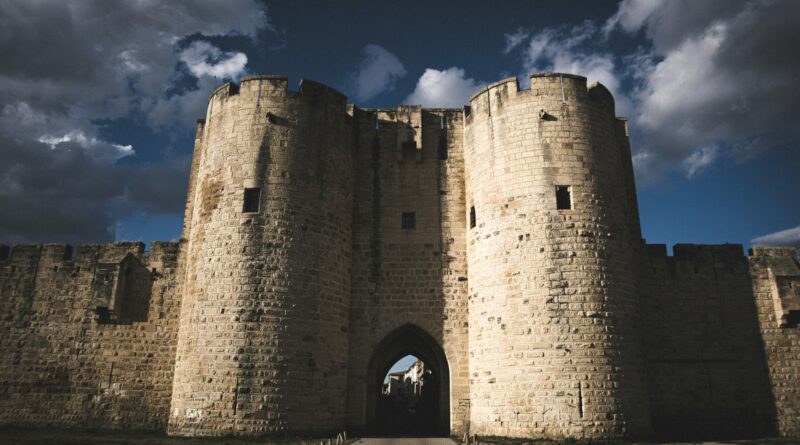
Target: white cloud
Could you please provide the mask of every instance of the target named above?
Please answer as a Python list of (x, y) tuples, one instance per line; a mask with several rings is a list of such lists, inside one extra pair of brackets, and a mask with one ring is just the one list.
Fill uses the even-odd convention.
[(179, 58), (188, 68), (195, 77), (210, 76), (218, 78), (228, 78), (237, 79), (244, 69), (248, 59), (244, 53), (238, 52), (224, 52), (215, 46), (205, 41), (195, 41), (181, 52)]
[(135, 153), (131, 145), (124, 145), (106, 142), (95, 137), (87, 136), (80, 130), (74, 130), (59, 137), (48, 135), (41, 136), (38, 141), (50, 146), (51, 149), (57, 149), (70, 146), (74, 143), (85, 151), (89, 156), (98, 161), (106, 163), (112, 163), (124, 157), (134, 155)]
[(529, 32), (522, 28), (518, 28), (516, 32), (508, 34), (509, 33), (505, 34), (506, 45), (504, 50), (504, 54), (508, 54), (510, 52), (526, 39), (529, 37)]
[(621, 93), (619, 80), (621, 76), (617, 69), (614, 58), (611, 54), (586, 45), (599, 39), (597, 28), (589, 21), (571, 28), (547, 28), (529, 36), (525, 36), (528, 40), (527, 44), (521, 48), (522, 68), (521, 85), (526, 88), (529, 81), (528, 74), (536, 72), (556, 72), (576, 74), (587, 77), (587, 83), (599, 82), (609, 89), (616, 100), (618, 114), (625, 115), (631, 110), (628, 99)]
[(788, 246), (795, 246), (800, 247), (800, 225), (795, 227), (756, 237), (751, 240), (751, 243), (755, 245), (765, 245)]
[(604, 32), (608, 33), (618, 26), (627, 32), (634, 32), (638, 31), (659, 7), (659, 0), (626, 0), (619, 4), (619, 8), (615, 15), (608, 19), (604, 27)]
[(386, 91), (390, 91), (394, 88), (396, 81), (406, 75), (406, 69), (397, 56), (380, 46), (373, 44), (369, 44), (364, 47), (362, 59), (358, 71), (351, 75), (350, 83), (356, 99), (360, 101), (367, 101)]
[(467, 78), (464, 70), (457, 67), (452, 67), (445, 70), (426, 69), (418, 81), (414, 91), (403, 102), (409, 104), (420, 104), (426, 107), (460, 107), (468, 104), (471, 95), (484, 86), (485, 82), (480, 82), (471, 78)]
[(692, 177), (697, 173), (709, 167), (711, 164), (717, 157), (719, 150), (719, 146), (706, 146), (708, 147), (703, 147), (697, 150), (687, 157), (683, 162), (687, 177)]
[[(653, 128), (658, 128), (671, 121), (682, 121), (682, 116), (707, 104), (724, 100), (729, 96), (737, 85), (717, 76), (726, 74), (715, 72), (717, 53), (726, 36), (726, 25), (718, 24), (709, 28), (705, 34), (699, 38), (686, 40), (681, 46), (667, 54), (650, 72), (637, 98), (639, 109), (638, 123)], [(697, 129), (692, 126), (692, 122), (686, 122), (682, 130), (688, 137), (696, 137)]]
[(568, 31), (564, 30), (546, 29), (532, 36), (522, 55), (523, 59), (523, 69), (528, 73), (550, 71), (577, 74), (587, 77), (588, 83), (600, 82), (610, 90), (613, 94), (618, 95), (618, 76), (615, 72), (615, 64), (612, 55), (608, 54), (589, 51), (581, 48), (581, 44), (595, 34), (594, 26), (578, 26)]

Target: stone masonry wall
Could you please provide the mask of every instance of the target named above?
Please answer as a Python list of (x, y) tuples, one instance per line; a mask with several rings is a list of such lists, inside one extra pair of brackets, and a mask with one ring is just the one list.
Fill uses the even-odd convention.
[(645, 311), (644, 336), (643, 340), (651, 414), (655, 436), (665, 438), (701, 438), (764, 436), (771, 432), (775, 417), (763, 344), (760, 337), (758, 310), (750, 277), (747, 258), (742, 255), (742, 245), (701, 246), (676, 244), (673, 257), (667, 256), (664, 245), (649, 245), (647, 259), (639, 270), (644, 284), (641, 295)]
[[(645, 308), (644, 346), (651, 411), (655, 436), (665, 438), (725, 438), (760, 437), (774, 435), (797, 436), (800, 423), (800, 333), (796, 322), (783, 325), (776, 313), (776, 305), (789, 304), (800, 287), (800, 269), (793, 249), (755, 248), (749, 257), (742, 256), (742, 245), (675, 245), (673, 257), (667, 256), (664, 245), (649, 245), (647, 257), (639, 271), (643, 283), (642, 298)], [(783, 290), (776, 286), (776, 273), (789, 285)]]
[[(352, 211), (352, 133), (343, 95), (323, 85), (303, 80), (298, 91), (289, 91), (286, 77), (255, 76), (242, 79), (240, 86), (226, 84), (211, 96), (206, 119), (198, 127), (184, 235), (187, 240), (187, 272), (179, 335), (169, 433), (179, 435), (246, 435), (333, 430), (344, 425)], [(245, 189), (257, 189), (254, 209), (245, 209)]]
[[(449, 426), (453, 432), (466, 431), (468, 418), (466, 267), (464, 235), (466, 225), (463, 196), (462, 110), (430, 110), (417, 107), (400, 107), (392, 110), (353, 110), (356, 139), (354, 199), (355, 203), (353, 249), (353, 291), (351, 305), (348, 393), (348, 425), (357, 429), (369, 428), (369, 413), (374, 410), (374, 401), (368, 400), (367, 386), (382, 384), (383, 375), (377, 376), (381, 381), (367, 381), (369, 361), (381, 352), (376, 348), (388, 335), (402, 326), (410, 324), (419, 328), (443, 349), (449, 366)], [(403, 212), (414, 212), (415, 228), (406, 230), (400, 227)], [(412, 347), (406, 353), (419, 355), (420, 351)], [(377, 365), (390, 367), (394, 362)]]
[[(465, 128), (466, 203), (475, 210), (476, 225), (468, 231), (471, 427), (474, 433), (529, 437), (633, 437), (649, 435), (649, 417), (639, 347), (640, 321), (634, 267), (641, 237), (631, 223), (635, 209), (628, 198), (632, 181), (614, 110), (613, 97), (599, 84), (587, 89), (584, 77), (569, 75), (532, 75), (530, 91), (519, 91), (515, 77), (492, 85), (473, 96)], [(571, 193), (571, 209), (557, 210), (556, 186), (569, 186)]]
[[(761, 340), (766, 357), (766, 364), (768, 368), (771, 397), (764, 397), (774, 404), (775, 430), (781, 436), (800, 437), (800, 264), (794, 248), (778, 248), (754, 247), (748, 259), (752, 291), (756, 304)], [(789, 314), (788, 320), (782, 319), (779, 314)]]
[[(64, 245), (19, 245), (14, 247), (9, 258), (0, 257), (0, 425), (51, 425), (83, 427), (164, 430), (170, 402), (179, 308), (178, 244), (153, 242), (150, 253), (145, 254), (141, 243), (94, 244), (78, 246), (73, 258), (71, 247)], [(110, 314), (109, 301), (112, 296), (116, 299), (115, 312)], [(125, 274), (124, 284), (115, 290), (111, 284), (118, 283)]]

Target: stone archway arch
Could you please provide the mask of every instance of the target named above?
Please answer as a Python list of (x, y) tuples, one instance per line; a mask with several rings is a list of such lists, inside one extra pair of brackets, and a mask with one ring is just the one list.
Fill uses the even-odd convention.
[(414, 324), (408, 323), (393, 330), (375, 347), (368, 363), (366, 385), (366, 422), (368, 430), (374, 433), (382, 433), (378, 420), (378, 413), (379, 401), (384, 377), (394, 363), (406, 355), (412, 355), (418, 358), (432, 371), (435, 406), (436, 419), (432, 421), (431, 431), (414, 431), (409, 434), (420, 433), (449, 436), (450, 428), (450, 372), (447, 358), (441, 345), (427, 332)]

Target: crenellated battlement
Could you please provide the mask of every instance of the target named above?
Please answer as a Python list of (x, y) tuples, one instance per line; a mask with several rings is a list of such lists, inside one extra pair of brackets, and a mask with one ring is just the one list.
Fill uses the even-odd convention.
[(268, 107), (270, 102), (298, 101), (302, 103), (320, 104), (324, 103), (337, 110), (345, 111), (347, 100), (347, 96), (335, 89), (324, 84), (308, 79), (301, 79), (297, 90), (290, 90), (288, 77), (276, 75), (255, 75), (241, 78), (239, 83), (227, 82), (215, 89), (209, 97), (209, 113), (213, 110), (213, 103), (225, 104), (229, 99), (237, 99), (237, 103), (250, 102), (260, 106)]
[[(577, 97), (574, 93), (589, 92), (586, 85), (587, 81), (585, 77), (577, 75), (565, 73), (533, 73), (529, 75), (530, 81), (530, 88), (524, 89), (521, 86), (516, 76), (506, 78), (490, 84), (473, 94), (470, 98), (470, 103), (474, 102), (487, 94), (501, 90), (505, 92), (526, 95), (530, 94), (535, 96), (554, 95), (566, 100), (568, 92), (573, 97)], [(562, 88), (564, 94), (562, 97)]]
[[(424, 108), (418, 105), (402, 105), (395, 108), (361, 108), (351, 104), (348, 108), (348, 113), (352, 118), (355, 131), (365, 136), (372, 135), (379, 141), (378, 146), (383, 150), (391, 151), (386, 153), (390, 158), (394, 156), (399, 163), (407, 159), (414, 159), (418, 162), (422, 162), (423, 156), (423, 147), (434, 148), (438, 150), (445, 150), (441, 144), (446, 144), (448, 131), (460, 131), (460, 124), (454, 128), (454, 122), (460, 122), (463, 117), (464, 108)], [(423, 138), (434, 138), (429, 142)]]
[(682, 261), (709, 261), (722, 258), (732, 259), (753, 258), (796, 258), (796, 248), (788, 247), (754, 246), (748, 250), (748, 255), (744, 254), (743, 245), (735, 243), (717, 244), (702, 244), (680, 243), (673, 246), (673, 255), (668, 254), (666, 244), (645, 244), (644, 251), (649, 258), (660, 259), (672, 259)]
[(127, 255), (132, 254), (146, 264), (150, 262), (157, 262), (167, 267), (176, 267), (177, 255), (180, 246), (179, 242), (152, 241), (150, 252), (145, 253), (145, 244), (141, 242), (131, 242), (125, 241), (110, 243), (86, 243), (75, 246), (61, 243), (35, 244), (22, 244), (11, 246), (0, 244), (0, 267), (10, 266), (21, 263), (36, 262), (45, 262), (52, 267), (53, 271), (66, 270), (78, 263), (89, 260), (102, 262), (119, 261)]
[(96, 312), (96, 321), (103, 323), (139, 321), (147, 319), (146, 309), (149, 304), (153, 283), (165, 276), (173, 277), (176, 271), (180, 244), (173, 242), (153, 242), (149, 253), (142, 242), (117, 242), (105, 244), (81, 244), (76, 247), (66, 244), (24, 244), (11, 247), (4, 246), (0, 252), (7, 252), (6, 256), (0, 256), (0, 300), (17, 298), (25, 287), (31, 285), (46, 291), (41, 297), (52, 298), (51, 293), (69, 295), (77, 289), (82, 289), (82, 303)]
[(516, 93), (527, 91), (520, 88), (520, 86), (517, 77), (511, 76), (500, 80), (490, 84), (472, 94), (470, 98), (470, 102), (474, 101), (478, 98), (498, 88), (507, 84), (514, 84), (510, 90)]
[(587, 87), (585, 77), (566, 73), (535, 73), (530, 75), (530, 88), (524, 90), (519, 83), (517, 77), (510, 77), (491, 84), (481, 89), (471, 96), (467, 124), (472, 121), (471, 115), (476, 114), (490, 115), (505, 107), (507, 103), (512, 103), (517, 100), (533, 101), (537, 106), (536, 112), (540, 114), (540, 118), (547, 120), (557, 119), (564, 107), (577, 102), (587, 102), (613, 116), (615, 112), (615, 104), (613, 96), (605, 86), (597, 82)]
[(645, 244), (645, 252), (649, 258), (671, 258), (682, 261), (690, 261), (694, 260), (703, 261), (709, 261), (715, 258), (744, 258), (743, 244), (695, 244), (681, 243), (673, 245), (673, 255), (668, 255), (666, 244)]
[(734, 277), (742, 278), (747, 276), (747, 259), (744, 255), (742, 244), (726, 244), (712, 245), (690, 244), (677, 244), (673, 246), (673, 255), (668, 255), (666, 245), (662, 244), (647, 244), (644, 248), (648, 268), (642, 269), (644, 273), (652, 274), (656, 276), (664, 275), (673, 277), (680, 276), (692, 279), (699, 276), (706, 277), (712, 277), (716, 280), (727, 279)]
[(599, 82), (595, 82), (588, 87), (588, 92), (589, 98), (600, 106), (608, 111), (610, 115), (615, 115), (615, 101), (611, 93), (604, 85)]

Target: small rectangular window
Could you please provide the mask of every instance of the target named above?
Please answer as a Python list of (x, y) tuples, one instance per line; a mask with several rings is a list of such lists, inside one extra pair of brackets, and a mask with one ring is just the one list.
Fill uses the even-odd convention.
[(476, 225), (476, 211), (474, 206), (470, 206), (469, 223), (469, 227), (473, 229)]
[(556, 192), (557, 210), (567, 210), (572, 208), (571, 195), (571, 186), (556, 186)]
[(402, 212), (401, 225), (402, 229), (415, 229), (415, 212)]
[(260, 200), (260, 188), (244, 188), (244, 195), (243, 212), (248, 213), (255, 213), (259, 212)]

